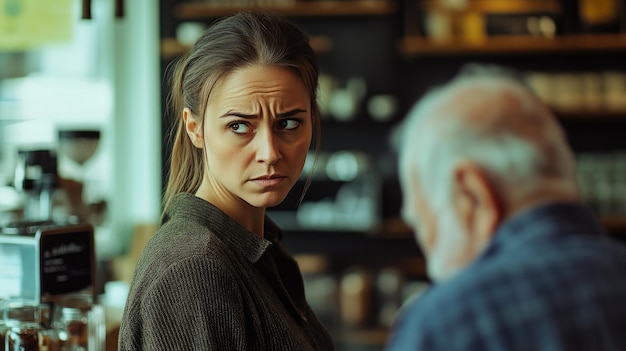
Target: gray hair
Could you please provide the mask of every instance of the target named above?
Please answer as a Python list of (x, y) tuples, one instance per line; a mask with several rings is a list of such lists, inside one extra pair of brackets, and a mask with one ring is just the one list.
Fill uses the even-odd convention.
[[(401, 126), (400, 153), (400, 175), (403, 180), (412, 174), (418, 176), (421, 191), (434, 209), (439, 209), (448, 205), (452, 195), (452, 170), (459, 161), (466, 160), (479, 164), (492, 182), (498, 186), (501, 193), (513, 198), (538, 190), (547, 180), (575, 184), (574, 159), (563, 132), (550, 111), (526, 86), (509, 73), (496, 67), (476, 66), (465, 70), (448, 84), (431, 90), (414, 106)], [(471, 93), (478, 96), (458, 101)], [(481, 122), (472, 122), (479, 117)]]

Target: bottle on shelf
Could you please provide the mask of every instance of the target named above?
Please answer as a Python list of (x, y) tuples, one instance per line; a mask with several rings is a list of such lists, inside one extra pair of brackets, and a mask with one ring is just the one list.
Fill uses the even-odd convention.
[(584, 33), (616, 33), (620, 32), (622, 24), (620, 23), (623, 19), (621, 15), (624, 5), (624, 0), (578, 0), (580, 20), (581, 20), (581, 31)]

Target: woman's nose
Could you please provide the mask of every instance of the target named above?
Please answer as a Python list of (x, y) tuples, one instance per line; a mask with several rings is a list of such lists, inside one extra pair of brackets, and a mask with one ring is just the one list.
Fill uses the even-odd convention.
[(278, 141), (276, 136), (270, 131), (263, 131), (257, 134), (257, 147), (256, 158), (257, 162), (264, 163), (272, 165), (278, 162), (282, 157), (278, 145), (279, 141)]

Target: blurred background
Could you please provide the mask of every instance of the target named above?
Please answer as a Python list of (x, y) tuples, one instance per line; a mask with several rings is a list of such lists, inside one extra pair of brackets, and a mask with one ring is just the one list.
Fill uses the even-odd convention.
[[(115, 345), (115, 328), (136, 260), (147, 239), (154, 233), (160, 214), (160, 197), (167, 167), (168, 146), (164, 141), (171, 125), (165, 103), (169, 88), (165, 70), (175, 58), (186, 52), (206, 27), (220, 17), (242, 10), (268, 9), (282, 13), (309, 33), (321, 65), (319, 98), (322, 112), (322, 147), (316, 170), (308, 161), (301, 181), (284, 203), (269, 212), (285, 230), (285, 246), (297, 257), (304, 274), (309, 301), (335, 338), (338, 350), (382, 350), (392, 320), (403, 302), (429, 286), (424, 263), (413, 235), (399, 217), (401, 201), (392, 139), (394, 128), (411, 106), (429, 87), (445, 82), (468, 63), (498, 64), (515, 70), (556, 113), (577, 155), (581, 190), (585, 200), (598, 214), (613, 238), (623, 241), (626, 236), (626, 68), (626, 2), (622, 0), (137, 0), (58, 0), (48, 4), (33, 0), (0, 0), (0, 228), (22, 218), (86, 222), (94, 226), (98, 290), (107, 309), (108, 346)], [(297, 204), (307, 176), (314, 180), (302, 204)], [(0, 263), (0, 274), (8, 268)]]

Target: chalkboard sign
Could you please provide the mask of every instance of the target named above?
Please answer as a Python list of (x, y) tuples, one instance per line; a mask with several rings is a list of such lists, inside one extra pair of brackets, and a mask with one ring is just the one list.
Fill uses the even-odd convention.
[(94, 289), (95, 278), (93, 234), (92, 226), (74, 226), (45, 229), (41, 229), (38, 234), (40, 261), (40, 286), (42, 299), (53, 296), (84, 291), (90, 289)]

